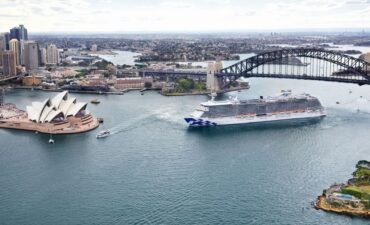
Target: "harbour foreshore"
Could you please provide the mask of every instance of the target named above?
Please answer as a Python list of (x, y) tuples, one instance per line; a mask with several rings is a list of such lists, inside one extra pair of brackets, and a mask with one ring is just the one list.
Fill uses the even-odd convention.
[[(211, 91), (202, 91), (196, 92), (196, 91), (194, 92), (185, 93), (175, 92), (159, 92), (163, 95), (166, 96), (183, 96), (200, 95), (208, 95), (214, 93)], [(248, 85), (247, 87), (243, 87), (233, 88), (228, 89), (216, 92), (218, 94), (223, 94), (228, 92), (239, 91), (246, 90), (250, 88)]]
[(25, 117), (15, 117), (4, 119), (0, 119), (0, 128), (21, 130), (37, 132), (49, 134), (74, 134), (87, 132), (96, 129), (99, 125), (98, 119), (90, 115), (87, 115), (81, 118), (67, 118), (66, 122), (58, 123), (36, 123), (29, 120)]
[(326, 201), (326, 200), (325, 196), (322, 195), (317, 198), (317, 199), (314, 206), (316, 209), (320, 209), (325, 211), (344, 215), (357, 216), (363, 217), (370, 218), (370, 211), (366, 210), (361, 210), (348, 208), (340, 207), (333, 207), (329, 204)]
[[(106, 92), (94, 91), (84, 91), (68, 90), (69, 93), (73, 93), (90, 94), (100, 94), (117, 95), (122, 95), (127, 92), (131, 90), (129, 89), (123, 89), (125, 90), (115, 91)], [(51, 92), (61, 92), (66, 90), (60, 89), (47, 89), (40, 87), (21, 86), (15, 86), (11, 88), (18, 89), (36, 90)], [(138, 90), (137, 88), (136, 90)]]

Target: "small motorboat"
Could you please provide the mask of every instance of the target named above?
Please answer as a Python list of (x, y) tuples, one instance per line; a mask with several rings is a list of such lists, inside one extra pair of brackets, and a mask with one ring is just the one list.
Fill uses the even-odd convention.
[(53, 139), (51, 134), (50, 133), (50, 138), (48, 142), (50, 143), (48, 144), (54, 144), (55, 143), (54, 139)]
[(98, 139), (107, 137), (112, 133), (108, 130), (105, 130), (100, 132), (96, 135), (97, 140)]
[(99, 104), (101, 102), (97, 99), (94, 99), (90, 101), (92, 104)]

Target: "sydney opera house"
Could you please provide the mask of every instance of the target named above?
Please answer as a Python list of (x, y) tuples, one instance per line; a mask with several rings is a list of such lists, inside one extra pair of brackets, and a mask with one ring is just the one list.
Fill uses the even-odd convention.
[(31, 106), (27, 106), (26, 112), (18, 109), (12, 104), (6, 104), (0, 107), (0, 128), (8, 128), (35, 131), (43, 133), (58, 134), (66, 134), (86, 132), (96, 128), (99, 126), (98, 119), (94, 117), (86, 110), (87, 106), (87, 103), (78, 102), (76, 98), (70, 97), (67, 91), (60, 93), (54, 97), (41, 102), (32, 102)]

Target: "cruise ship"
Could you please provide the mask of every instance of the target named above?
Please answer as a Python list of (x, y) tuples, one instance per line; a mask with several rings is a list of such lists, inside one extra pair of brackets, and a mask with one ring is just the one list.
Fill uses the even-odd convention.
[(293, 95), (291, 90), (283, 90), (281, 93), (275, 96), (271, 96), (264, 98), (262, 95), (259, 99), (241, 100), (236, 98), (232, 98), (226, 101), (215, 101), (213, 96), (212, 100), (200, 104), (200, 105), (192, 115), (184, 120), (192, 127), (219, 126), (226, 125), (253, 124), (267, 122), (274, 122), (292, 120), (299, 120), (316, 119), (324, 117), (326, 115), (323, 107), (318, 99), (308, 94)]

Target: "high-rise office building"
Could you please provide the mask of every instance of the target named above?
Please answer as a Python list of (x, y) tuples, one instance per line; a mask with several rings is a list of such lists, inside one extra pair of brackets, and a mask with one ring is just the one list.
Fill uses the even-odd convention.
[(47, 49), (45, 48), (41, 48), (40, 51), (40, 63), (43, 65), (47, 64)]
[(17, 66), (21, 64), (20, 43), (17, 39), (13, 39), (9, 41), (9, 47), (11, 51), (15, 52), (16, 62), (16, 64)]
[(6, 50), (5, 42), (4, 37), (5, 36), (0, 35), (0, 51), (2, 51)]
[(5, 43), (6, 49), (7, 50), (9, 50), (9, 45), (10, 37), (10, 33), (8, 32), (4, 32), (6, 33), (3, 33)]
[(13, 27), (15, 28), (10, 29), (10, 39), (15, 39), (20, 40), (19, 28), (17, 27)]
[(2, 57), (3, 71), (3, 75), (6, 76), (16, 76), (17, 74), (16, 66), (16, 62), (15, 53), (12, 51), (3, 51), (2, 54), (1, 59)]
[(7, 50), (9, 50), (9, 42), (10, 34), (7, 32), (3, 33), (1, 33), (0, 36), (0, 49)]
[(20, 39), (25, 41), (28, 40), (28, 32), (26, 28), (25, 29), (24, 25), (19, 25), (19, 31)]
[(23, 40), (25, 41), (28, 40), (28, 32), (26, 28), (25, 29), (24, 25), (19, 25), (19, 27), (15, 27), (11, 29), (10, 30), (10, 39), (16, 39), (20, 41)]
[(25, 65), (27, 70), (30, 70), (35, 69), (39, 67), (39, 50), (38, 43), (34, 41), (25, 41), (24, 46), (24, 59)]
[(21, 58), (20, 56), (21, 62), (21, 64), (25, 64), (24, 58), (25, 59), (24, 53), (25, 45), (24, 47), (24, 42), (28, 40), (28, 32), (24, 25), (20, 25), (17, 27), (13, 27), (15, 28), (10, 29), (10, 39), (18, 39), (16, 40), (20, 41), (20, 52)]
[(51, 44), (47, 47), (47, 49), (46, 60), (47, 64), (58, 64), (59, 62), (59, 52), (56, 46), (57, 45)]

